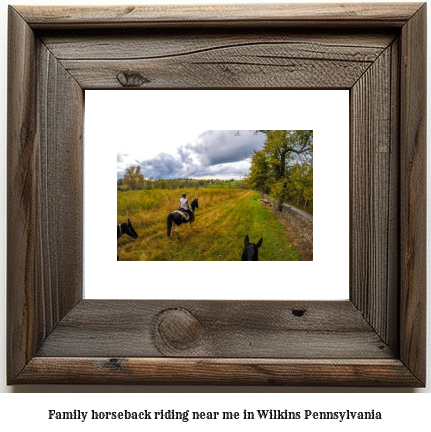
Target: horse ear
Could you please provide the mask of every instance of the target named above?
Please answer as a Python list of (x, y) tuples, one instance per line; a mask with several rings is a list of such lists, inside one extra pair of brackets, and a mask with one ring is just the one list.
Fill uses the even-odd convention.
[(127, 222), (128, 222), (129, 225), (131, 223), (129, 218)]
[(249, 238), (248, 235), (246, 235), (244, 241), (245, 246), (248, 246), (249, 242)]
[(260, 239), (256, 245), (256, 248), (258, 248), (262, 245), (263, 239), (264, 238), (260, 238)]

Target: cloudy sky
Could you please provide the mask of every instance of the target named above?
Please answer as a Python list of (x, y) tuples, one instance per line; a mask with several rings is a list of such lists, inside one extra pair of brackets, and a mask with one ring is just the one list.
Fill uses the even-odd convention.
[[(247, 173), (253, 151), (261, 149), (264, 141), (264, 135), (249, 132), (256, 129), (270, 129), (264, 120), (261, 107), (268, 106), (276, 95), (272, 92), (194, 90), (190, 91), (160, 90), (134, 91), (113, 91), (94, 90), (85, 92), (85, 144), (87, 149), (99, 154), (102, 161), (101, 152), (117, 155), (117, 178), (122, 177), (127, 166), (140, 164), (145, 178), (232, 178), (239, 179)], [(281, 123), (276, 114), (272, 123), (277, 126)], [(240, 135), (234, 134), (237, 129), (241, 131)]]
[(262, 148), (265, 138), (263, 134), (255, 134), (251, 131), (243, 130), (239, 135), (232, 130), (208, 130), (191, 129), (187, 130), (174, 130), (164, 131), (162, 135), (157, 131), (143, 131), (133, 144), (124, 145), (117, 155), (117, 178), (122, 177), (126, 168), (131, 165), (140, 165), (144, 177), (163, 178), (167, 179), (178, 178), (201, 178), (240, 179), (247, 173), (250, 165), (250, 157), (254, 150), (258, 150)]
[[(248, 131), (258, 129), (314, 129), (315, 161), (317, 157), (318, 142), (332, 143), (334, 139), (333, 128), (338, 128), (342, 118), (348, 118), (349, 91), (245, 90), (85, 90), (85, 100), (84, 162), (91, 170), (94, 165), (98, 166), (97, 175), (114, 180), (114, 169), (119, 179), (123, 174), (126, 167), (140, 164), (145, 178), (232, 178), (239, 179), (247, 173), (253, 151), (262, 148), (265, 136)], [(327, 130), (333, 133), (322, 142), (322, 133)], [(234, 135), (236, 130), (242, 130), (239, 136)]]

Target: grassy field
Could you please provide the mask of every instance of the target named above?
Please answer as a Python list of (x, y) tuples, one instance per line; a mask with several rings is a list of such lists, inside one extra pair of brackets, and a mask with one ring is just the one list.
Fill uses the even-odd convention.
[(182, 225), (179, 230), (180, 240), (173, 234), (167, 238), (167, 215), (177, 208), (180, 195), (183, 190), (146, 190), (117, 192), (117, 223), (125, 222), (129, 217), (139, 237), (135, 240), (130, 240), (126, 235), (117, 241), (117, 253), (121, 260), (150, 261), (162, 260), (167, 261), (234, 261), (239, 260), (244, 243), (244, 237), (248, 234), (251, 242), (255, 243), (263, 236), (263, 244), (259, 251), (259, 261), (274, 261), (299, 260), (298, 255), (290, 244), (283, 227), (266, 207), (258, 201), (260, 197), (257, 192), (241, 189), (210, 188), (184, 190), (190, 203), (197, 196), (199, 200), (199, 207), (195, 213), (195, 220), (190, 231), (186, 234), (188, 225)]

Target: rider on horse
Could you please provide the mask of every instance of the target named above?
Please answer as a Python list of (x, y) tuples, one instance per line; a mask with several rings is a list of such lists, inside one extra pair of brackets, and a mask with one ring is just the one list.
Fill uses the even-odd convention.
[(195, 221), (194, 220), (194, 214), (192, 210), (189, 207), (188, 201), (186, 197), (186, 193), (183, 192), (182, 194), (182, 198), (180, 198), (179, 203), (179, 210), (183, 212), (188, 214), (191, 222)]

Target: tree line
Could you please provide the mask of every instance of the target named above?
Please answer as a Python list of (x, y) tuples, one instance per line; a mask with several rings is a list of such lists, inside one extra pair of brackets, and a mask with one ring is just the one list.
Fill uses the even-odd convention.
[[(232, 179), (227, 180), (213, 179), (182, 179), (144, 178), (139, 165), (127, 167), (123, 177), (117, 181), (117, 190), (168, 189), (210, 187), (245, 188), (253, 188), (262, 194), (266, 193), (276, 199), (279, 211), (281, 212), (283, 201), (307, 209), (312, 213), (313, 203), (313, 130), (256, 130), (251, 132), (256, 134), (261, 133), (265, 134), (266, 138), (262, 149), (253, 152), (251, 159), (251, 164), (249, 172), (244, 179), (240, 181)], [(234, 135), (239, 135), (241, 131), (237, 131)]]
[(138, 165), (136, 166), (131, 166), (126, 169), (123, 178), (117, 179), (117, 190), (121, 191), (130, 190), (141, 190), (164, 189), (176, 189), (209, 187), (236, 188), (246, 189), (250, 187), (247, 182), (231, 179), (226, 180), (222, 179), (191, 179), (187, 178), (181, 179), (168, 179), (160, 178), (154, 179), (153, 177), (145, 178), (141, 171), (141, 167)]
[(251, 157), (251, 164), (249, 172), (245, 180), (253, 189), (258, 190), (261, 194), (266, 193), (277, 200), (277, 206), (280, 212), (284, 201), (302, 207), (312, 209), (313, 201), (313, 130), (259, 130), (254, 133), (265, 133), (266, 138), (263, 148), (253, 153)]

